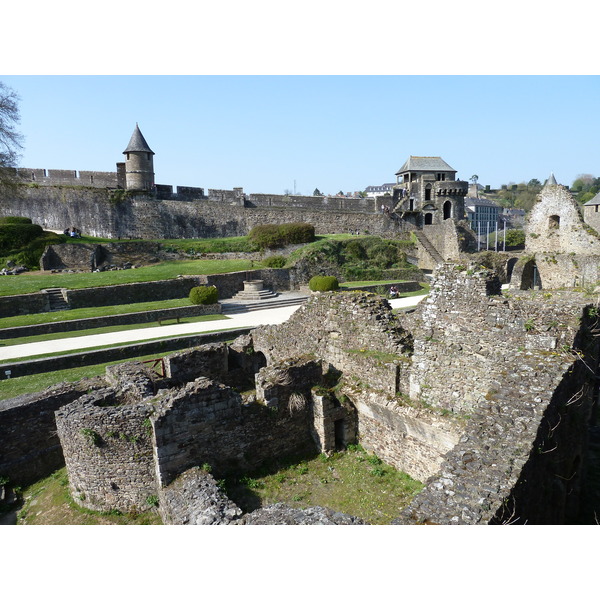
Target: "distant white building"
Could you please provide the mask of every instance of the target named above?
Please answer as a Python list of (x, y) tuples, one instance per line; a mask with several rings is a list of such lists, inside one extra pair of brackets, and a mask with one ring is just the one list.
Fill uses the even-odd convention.
[(370, 186), (366, 187), (364, 191), (365, 191), (368, 197), (374, 197), (381, 196), (387, 193), (392, 194), (395, 183), (386, 183), (379, 186)]

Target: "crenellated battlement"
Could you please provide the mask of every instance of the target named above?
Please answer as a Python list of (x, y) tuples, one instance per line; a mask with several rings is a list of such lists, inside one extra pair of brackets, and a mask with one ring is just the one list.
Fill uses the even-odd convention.
[(33, 183), (44, 186), (75, 185), (79, 185), (88, 187), (107, 188), (117, 188), (117, 172), (64, 170), (29, 168), (24, 167), (16, 169), (18, 177), (25, 183)]

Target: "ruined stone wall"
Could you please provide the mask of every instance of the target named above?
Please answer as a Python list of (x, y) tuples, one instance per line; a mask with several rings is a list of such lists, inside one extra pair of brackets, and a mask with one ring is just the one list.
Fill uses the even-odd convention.
[(489, 396), (467, 420), (459, 442), (444, 458), (438, 474), (429, 480), (426, 487), (403, 513), (398, 523), (469, 524), (560, 524), (577, 522), (580, 486), (585, 472), (585, 451), (593, 401), (592, 394), (586, 392), (580, 396), (578, 392), (591, 383), (588, 369), (581, 363), (574, 365), (573, 355), (538, 363), (536, 353), (531, 352), (524, 359), (523, 369), (508, 380), (502, 389)]
[[(538, 272), (538, 282), (543, 290), (555, 290), (561, 288), (579, 288), (587, 286), (595, 286), (600, 280), (600, 262), (599, 257), (595, 255), (570, 253), (562, 254), (546, 252), (548, 253), (539, 253), (529, 257), (534, 262)], [(518, 275), (514, 281), (519, 282)]]
[[(537, 269), (537, 283), (544, 289), (569, 288), (595, 284), (600, 281), (600, 234), (583, 220), (578, 203), (564, 186), (553, 184), (546, 184), (540, 193), (534, 206), (527, 217), (525, 225), (526, 240), (525, 245), (526, 259), (529, 263), (530, 272), (534, 264)], [(531, 279), (527, 264), (520, 264), (516, 274), (520, 281), (516, 281), (510, 286), (525, 289), (532, 287)]]
[(243, 404), (240, 395), (223, 385), (204, 378), (198, 378), (156, 405), (156, 412), (151, 418), (155, 432), (157, 469), (160, 485), (167, 485), (178, 475), (189, 468), (208, 463), (215, 473), (225, 473), (232, 470), (250, 470), (279, 455), (289, 455), (315, 446), (309, 432), (307, 408), (294, 412), (282, 405), (274, 409), (255, 403)]
[(472, 410), (484, 399), (489, 390), (502, 388), (513, 369), (513, 363), (523, 350), (532, 349), (551, 351), (571, 343), (578, 328), (582, 310), (582, 299), (559, 294), (539, 295), (532, 298), (526, 293), (501, 297), (499, 279), (484, 269), (471, 273), (456, 265), (445, 265), (436, 271), (429, 297), (420, 304), (415, 315), (419, 330), (415, 335), (413, 365), (410, 377), (410, 396), (442, 409), (458, 412)]
[(457, 444), (445, 457), (438, 474), (429, 480), (426, 490), (417, 497), (405, 514), (411, 522), (429, 522), (446, 524), (502, 522), (557, 523), (572, 521), (578, 505), (581, 482), (584, 472), (587, 433), (594, 404), (595, 375), (598, 359), (598, 342), (593, 333), (597, 320), (595, 309), (583, 295), (564, 293), (520, 293), (489, 297), (497, 287), (493, 278), (483, 272), (468, 273), (446, 264), (437, 272), (430, 296), (414, 315), (416, 324), (410, 401), (431, 406), (442, 414), (465, 415), (464, 429)]
[(566, 187), (558, 185), (546, 185), (542, 190), (534, 206), (528, 215), (525, 226), (526, 240), (525, 253), (567, 253), (600, 255), (600, 235), (585, 225), (581, 215), (579, 206)]
[(407, 360), (403, 353), (410, 344), (410, 340), (391, 311), (386, 300), (376, 295), (357, 292), (328, 292), (315, 295), (294, 313), (287, 322), (278, 326), (256, 328), (252, 334), (255, 350), (263, 352), (269, 363), (292, 356), (315, 355), (347, 375), (371, 382), (371, 385), (396, 392)]
[(385, 462), (421, 481), (425, 481), (439, 471), (444, 455), (454, 447), (460, 438), (464, 423), (440, 415), (424, 409), (407, 405), (400, 396), (391, 396), (371, 391), (344, 386), (341, 391), (349, 397), (357, 412), (358, 438), (361, 444), (366, 450), (375, 454)]
[(63, 466), (64, 460), (60, 443), (56, 436), (55, 411), (87, 393), (88, 387), (93, 388), (97, 383), (83, 381), (76, 384), (58, 384), (42, 392), (22, 396), (0, 402), (0, 475), (9, 477), (12, 483), (23, 485), (29, 484)]
[(165, 366), (165, 375), (171, 382), (180, 384), (184, 382), (190, 382), (201, 376), (214, 378), (220, 381), (225, 377), (228, 371), (228, 349), (227, 344), (222, 343), (220, 344), (208, 344), (170, 355), (164, 358)]
[(57, 431), (64, 454), (68, 474), (71, 496), (82, 506), (95, 510), (107, 510), (116, 509), (124, 511), (146, 507), (148, 498), (158, 493), (154, 464), (152, 430), (149, 419), (154, 411), (150, 403), (120, 405), (112, 390), (90, 394), (56, 412)]

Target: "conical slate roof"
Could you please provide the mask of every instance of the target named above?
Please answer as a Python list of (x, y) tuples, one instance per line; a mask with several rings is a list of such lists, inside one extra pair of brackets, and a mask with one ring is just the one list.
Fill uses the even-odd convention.
[(553, 173), (552, 172), (550, 176), (548, 179), (545, 184), (545, 186), (550, 185), (558, 185)]
[(123, 152), (123, 154), (130, 152), (148, 152), (152, 154), (155, 154), (150, 148), (147, 143), (139, 128), (137, 123), (127, 147)]

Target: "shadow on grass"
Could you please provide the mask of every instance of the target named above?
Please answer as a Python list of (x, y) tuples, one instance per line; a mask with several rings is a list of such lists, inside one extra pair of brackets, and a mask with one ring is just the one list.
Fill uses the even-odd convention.
[(307, 461), (313, 460), (319, 456), (319, 452), (316, 450), (299, 454), (291, 455), (284, 457), (279, 457), (266, 462), (258, 469), (250, 472), (241, 472), (228, 474), (223, 481), (224, 487), (224, 491), (230, 499), (246, 513), (259, 509), (263, 506), (263, 501), (261, 496), (256, 490), (261, 488), (262, 484), (259, 480), (270, 475), (274, 475), (279, 472), (283, 471)]

